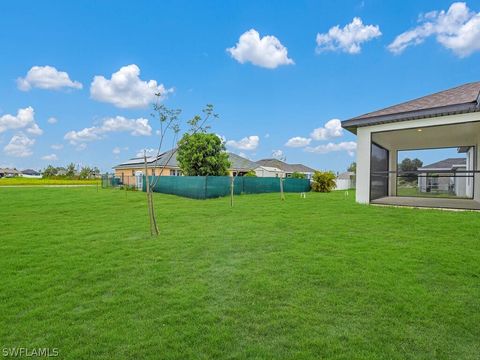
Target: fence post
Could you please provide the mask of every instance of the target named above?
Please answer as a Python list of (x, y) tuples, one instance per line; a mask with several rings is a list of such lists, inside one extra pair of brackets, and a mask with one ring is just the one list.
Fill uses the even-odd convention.
[(205, 188), (204, 199), (207, 199), (207, 186), (208, 176), (205, 176)]

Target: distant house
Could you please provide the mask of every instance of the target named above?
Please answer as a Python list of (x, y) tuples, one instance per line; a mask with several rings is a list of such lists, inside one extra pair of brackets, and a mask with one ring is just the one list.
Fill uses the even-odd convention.
[(343, 172), (345, 173), (338, 174), (335, 181), (336, 181), (336, 190), (343, 190), (354, 189), (355, 187), (355, 173), (353, 172)]
[(256, 162), (259, 165), (264, 167), (275, 168), (279, 169), (284, 172), (286, 178), (291, 177), (294, 172), (301, 173), (305, 175), (307, 179), (311, 179), (315, 171), (316, 170), (302, 164), (289, 164), (283, 161), (276, 159), (263, 159)]
[[(459, 197), (473, 197), (473, 182), (471, 178), (464, 176), (467, 166), (467, 158), (449, 158), (418, 168), (418, 188), (420, 193), (440, 193), (453, 195)], [(461, 173), (457, 175), (457, 171), (461, 171)]]
[(20, 172), (19, 176), (29, 178), (40, 178), (42, 177), (40, 173), (32, 169), (25, 169)]
[(5, 177), (9, 178), (14, 177), (19, 175), (20, 173), (18, 170), (9, 168), (0, 168), (0, 177)]
[(263, 166), (259, 166), (254, 169), (254, 170), (257, 177), (275, 177), (284, 178), (287, 176), (286, 175), (285, 171), (275, 167)]
[[(158, 156), (153, 156), (147, 157), (147, 172), (149, 176), (181, 176), (182, 172), (176, 158), (176, 153), (173, 149), (162, 153)], [(145, 171), (144, 157), (135, 157), (114, 167), (115, 177), (120, 178), (123, 184), (134, 185), (136, 175), (143, 175)], [(256, 163), (233, 153), (228, 153), (229, 158), (231, 165), (229, 171), (231, 176), (242, 176), (258, 167)]]

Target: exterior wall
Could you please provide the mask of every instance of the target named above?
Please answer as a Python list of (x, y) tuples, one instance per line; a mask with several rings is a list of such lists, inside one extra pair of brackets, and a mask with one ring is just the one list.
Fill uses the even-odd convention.
[[(480, 201), (480, 173), (476, 173), (474, 177), (474, 200)], [(478, 134), (476, 148), (476, 154), (474, 162), (476, 162), (476, 166), (475, 170), (479, 170), (480, 168), (480, 134)]]
[(285, 172), (275, 171), (271, 171), (258, 167), (260, 168), (258, 168), (254, 170), (258, 178), (259, 177), (286, 177), (286, 176)]
[(353, 189), (355, 188), (355, 184), (353, 180), (351, 179), (336, 179), (336, 186), (335, 190), (344, 190)]
[[(406, 121), (362, 127), (357, 128), (357, 168), (356, 199), (357, 203), (370, 203), (370, 159), (371, 133), (393, 130), (398, 130), (414, 128), (465, 123), (475, 121), (479, 121), (480, 117), (478, 113), (470, 113), (466, 114), (452, 115)], [(480, 202), (480, 174), (476, 174), (474, 186), (474, 199)], [(476, 145), (476, 170), (480, 170), (480, 134), (477, 135), (477, 143), (472, 145)], [(445, 144), (446, 147), (460, 145), (459, 144)], [(390, 193), (392, 195), (393, 188), (391, 186)]]
[[(133, 167), (131, 168), (127, 168), (115, 169), (115, 177), (122, 179), (122, 182), (127, 185), (135, 185), (135, 172), (139, 171), (145, 173), (144, 168), (138, 167)], [(171, 168), (166, 167), (163, 171), (161, 176), (170, 176), (170, 172)], [(148, 168), (148, 175), (153, 177), (153, 168)], [(156, 168), (154, 173), (158, 176), (160, 173), (161, 169), (157, 168)]]
[(370, 200), (370, 163), (371, 141), (371, 132), (368, 127), (357, 128), (357, 157), (356, 190), (356, 202), (361, 203), (368, 204)]

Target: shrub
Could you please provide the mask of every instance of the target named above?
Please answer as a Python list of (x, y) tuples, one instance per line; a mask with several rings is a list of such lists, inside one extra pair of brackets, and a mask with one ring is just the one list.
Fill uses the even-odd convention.
[(250, 170), (243, 176), (250, 177), (255, 177), (257, 176), (255, 172), (256, 171)]
[(302, 173), (297, 172), (293, 172), (291, 176), (291, 178), (301, 179), (305, 179), (306, 177), (306, 175)]
[(335, 178), (336, 178), (334, 172), (330, 171), (315, 171), (315, 173), (313, 174), (311, 186), (312, 190), (316, 192), (329, 192), (333, 190), (336, 186)]

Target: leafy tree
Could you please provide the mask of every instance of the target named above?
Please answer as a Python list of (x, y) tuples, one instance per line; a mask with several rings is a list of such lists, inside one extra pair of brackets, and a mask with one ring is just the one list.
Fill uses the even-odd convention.
[(228, 170), (230, 166), (228, 155), (226, 151), (225, 145), (217, 135), (212, 133), (198, 132), (193, 134), (189, 133), (184, 134), (178, 144), (177, 160), (183, 173), (188, 176), (221, 176), (228, 175)]
[(416, 180), (417, 176), (415, 172), (421, 167), (423, 166), (423, 162), (417, 158), (413, 159), (413, 160), (409, 158), (405, 158), (400, 164), (400, 168), (401, 172), (404, 172), (403, 176), (407, 179), (412, 181)]
[(306, 177), (306, 175), (302, 173), (298, 172), (293, 172), (291, 176), (291, 178), (300, 179), (305, 179)]
[(356, 173), (356, 169), (357, 165), (356, 162), (352, 162), (348, 168), (347, 170), (348, 172), (352, 172)]
[(315, 171), (315, 173), (313, 174), (311, 187), (313, 191), (318, 192), (329, 192), (333, 190), (336, 186), (335, 177), (336, 179), (335, 173), (331, 171)]
[(47, 178), (55, 177), (56, 176), (58, 172), (57, 168), (53, 167), (52, 165), (48, 165), (46, 169), (43, 172), (43, 173), (42, 177)]
[(74, 163), (70, 163), (67, 167), (66, 170), (66, 174), (65, 174), (67, 178), (73, 178), (75, 175), (75, 165)]
[(80, 176), (79, 174), (80, 179), (87, 179), (91, 177), (92, 175), (92, 169), (90, 167), (86, 166), (87, 167), (82, 167), (80, 171)]
[(254, 170), (250, 170), (243, 176), (250, 177), (257, 177), (257, 176)]

